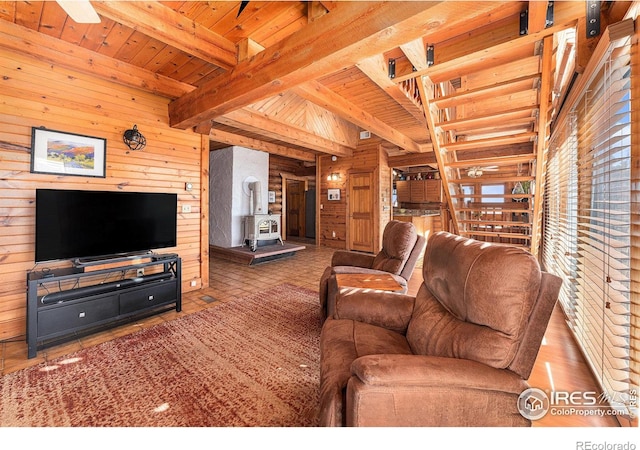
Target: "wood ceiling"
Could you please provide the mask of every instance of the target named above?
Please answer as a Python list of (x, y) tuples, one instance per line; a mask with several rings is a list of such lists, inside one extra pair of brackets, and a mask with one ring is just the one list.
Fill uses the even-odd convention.
[[(213, 147), (241, 145), (310, 162), (319, 154), (351, 155), (363, 130), (381, 138), (395, 166), (438, 164), (444, 182), (459, 187), (471, 181), (469, 168), (493, 168), (482, 175), (497, 180), (537, 180), (541, 187), (545, 142), (571, 81), (580, 74), (596, 45), (600, 34), (587, 37), (587, 1), (432, 2), (250, 1), (240, 13), (240, 2), (170, 1), (90, 1), (102, 20), (96, 24), (75, 23), (55, 1), (0, 1), (0, 45), (76, 70), (165, 96), (171, 100), (167, 113), (171, 126), (210, 135)], [(601, 29), (623, 18), (631, 2), (596, 2)], [(447, 200), (452, 210), (458, 207), (457, 187), (451, 187)]]

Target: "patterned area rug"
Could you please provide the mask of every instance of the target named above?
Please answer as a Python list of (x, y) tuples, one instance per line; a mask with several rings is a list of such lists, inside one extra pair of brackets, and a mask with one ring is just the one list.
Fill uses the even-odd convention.
[(319, 377), (319, 339), (321, 320), (316, 292), (289, 284), (284, 284), (258, 294), (228, 302), (52, 361), (0, 377), (0, 426), (101, 427), (257, 427), (304, 427), (317, 425)]

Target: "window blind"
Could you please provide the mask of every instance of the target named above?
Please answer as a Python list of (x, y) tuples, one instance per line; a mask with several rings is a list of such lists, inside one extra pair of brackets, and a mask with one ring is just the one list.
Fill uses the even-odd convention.
[(589, 81), (554, 130), (550, 142), (545, 191), (545, 213), (542, 258), (545, 269), (562, 277), (564, 281), (559, 300), (568, 322), (602, 388), (602, 397), (620, 414), (633, 418), (637, 412), (634, 387), (630, 375), (630, 361), (637, 356), (631, 345), (631, 189), (631, 38), (624, 38), (610, 44), (601, 61), (589, 75)]

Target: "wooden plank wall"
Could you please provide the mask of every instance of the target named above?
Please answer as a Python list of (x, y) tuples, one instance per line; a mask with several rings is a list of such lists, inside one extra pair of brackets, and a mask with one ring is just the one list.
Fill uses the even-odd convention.
[[(26, 273), (34, 268), (35, 188), (47, 188), (178, 193), (178, 247), (166, 251), (179, 253), (183, 260), (183, 291), (197, 289), (203, 284), (202, 271), (201, 244), (202, 237), (201, 204), (201, 176), (206, 176), (201, 167), (202, 146), (207, 142), (194, 132), (171, 129), (168, 125), (168, 99), (80, 74), (21, 55), (0, 48), (0, 219), (0, 340), (24, 335), (26, 318)], [(43, 126), (50, 129), (107, 138), (106, 178), (94, 178), (30, 173), (31, 129)], [(147, 138), (145, 150), (132, 152), (123, 143), (121, 134), (135, 124)], [(181, 205), (191, 205), (191, 213), (181, 214)], [(193, 191), (185, 191), (185, 182), (193, 183)]]
[[(332, 161), (331, 156), (325, 155), (319, 157), (318, 201), (320, 222), (318, 240), (318, 245), (339, 249), (347, 249), (348, 243), (348, 226), (347, 222), (348, 206), (348, 176), (351, 169), (377, 171), (376, 180), (374, 190), (380, 201), (376, 202), (379, 211), (377, 222), (379, 226), (374, 230), (375, 238), (374, 254), (381, 248), (382, 230), (391, 217), (391, 172), (386, 151), (382, 148), (380, 139), (372, 135), (370, 139), (360, 140), (356, 149), (351, 157), (338, 157), (336, 161)], [(340, 201), (328, 200), (328, 189), (341, 189)], [(341, 178), (337, 181), (327, 181), (327, 176), (336, 172)], [(390, 210), (384, 211), (384, 205), (388, 205)]]

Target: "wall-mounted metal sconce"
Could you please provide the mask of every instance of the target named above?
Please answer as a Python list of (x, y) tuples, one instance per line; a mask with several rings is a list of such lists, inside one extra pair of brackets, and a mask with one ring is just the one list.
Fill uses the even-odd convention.
[(334, 173), (329, 174), (327, 177), (327, 181), (339, 181), (340, 179), (341, 178), (339, 173), (334, 172)]
[(143, 149), (146, 145), (146, 139), (138, 130), (135, 124), (132, 129), (126, 130), (123, 135), (123, 140), (126, 145), (132, 150), (139, 150)]

